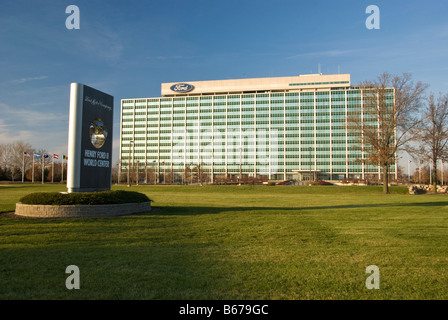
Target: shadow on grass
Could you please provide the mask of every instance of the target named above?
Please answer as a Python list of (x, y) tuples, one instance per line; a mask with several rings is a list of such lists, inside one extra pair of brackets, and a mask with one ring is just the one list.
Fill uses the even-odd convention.
[(29, 186), (31, 185), (1, 185), (0, 183), (0, 190), (9, 189), (27, 188), (31, 187)]
[(416, 207), (437, 207), (448, 206), (448, 201), (438, 201), (440, 202), (406, 203), (398, 203), (376, 204), (359, 204), (347, 205), (325, 206), (295, 207), (178, 207), (174, 206), (170, 207), (153, 207), (159, 209), (154, 212), (147, 214), (168, 215), (187, 215), (218, 214), (223, 212), (240, 211), (305, 211), (309, 210), (350, 209), (371, 208)]

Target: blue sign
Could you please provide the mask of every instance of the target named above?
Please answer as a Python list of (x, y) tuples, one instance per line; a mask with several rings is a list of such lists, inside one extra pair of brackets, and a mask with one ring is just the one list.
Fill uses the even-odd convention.
[(184, 93), (192, 91), (194, 88), (194, 86), (186, 83), (178, 83), (171, 86), (170, 89), (175, 92)]
[(79, 83), (72, 83), (70, 87), (70, 106), (69, 139), (68, 149), (69, 153), (68, 165), (67, 186), (68, 192), (89, 192), (110, 190), (111, 186), (112, 133), (113, 123), (113, 104), (114, 97), (90, 87)]

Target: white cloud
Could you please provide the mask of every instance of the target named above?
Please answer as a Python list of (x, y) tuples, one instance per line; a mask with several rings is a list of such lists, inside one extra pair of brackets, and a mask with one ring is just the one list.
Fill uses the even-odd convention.
[(43, 80), (49, 78), (46, 76), (40, 76), (36, 77), (30, 77), (18, 79), (12, 80), (9, 82), (12, 84), (21, 84), (26, 82), (39, 80)]
[(64, 121), (68, 122), (67, 114), (63, 113), (55, 113), (25, 109), (15, 108), (2, 103), (0, 103), (0, 108), (2, 116), (2, 119), (7, 120), (9, 123), (23, 126), (24, 125), (28, 127), (39, 125), (43, 123), (48, 123), (50, 126), (52, 121)]
[(8, 143), (18, 141), (28, 142), (37, 148), (44, 148), (48, 150), (55, 150), (60, 151), (66, 150), (68, 131), (68, 114), (56, 113), (19, 108), (15, 108), (4, 103), (0, 103), (0, 113), (2, 116), (0, 120), (0, 143)]
[(16, 130), (13, 125), (7, 125), (3, 119), (0, 119), (0, 143), (7, 143), (19, 141), (29, 141), (33, 139), (34, 134), (32, 131), (23, 129), (21, 130)]
[(354, 53), (358, 53), (364, 51), (364, 49), (355, 49), (351, 50), (328, 50), (324, 51), (312, 52), (304, 53), (288, 57), (287, 59), (291, 59), (305, 57), (317, 56), (324, 57), (330, 57), (345, 56), (350, 55)]

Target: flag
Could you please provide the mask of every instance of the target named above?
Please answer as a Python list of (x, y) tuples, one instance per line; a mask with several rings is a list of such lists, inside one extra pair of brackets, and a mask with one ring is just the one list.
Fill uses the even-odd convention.
[(68, 160), (68, 157), (65, 155), (63, 155), (63, 160)]
[(42, 156), (40, 154), (36, 153), (34, 153), (33, 156), (37, 158), (40, 158)]
[(48, 158), (50, 156), (48, 154), (44, 154), (43, 156), (44, 158)]
[(31, 157), (29, 156), (31, 155), (26, 152), (22, 153), (25, 155), (23, 156), (29, 157)]
[(58, 155), (57, 154), (53, 154), (53, 158), (56, 159), (58, 159)]

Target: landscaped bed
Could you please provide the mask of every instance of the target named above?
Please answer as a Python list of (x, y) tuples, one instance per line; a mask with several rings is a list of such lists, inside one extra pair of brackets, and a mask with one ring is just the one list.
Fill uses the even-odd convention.
[(144, 194), (138, 192), (118, 190), (113, 191), (90, 192), (76, 193), (46, 192), (38, 192), (29, 194), (21, 198), (19, 201), (24, 204), (41, 205), (93, 205), (116, 204), (133, 203), (150, 202), (151, 200)]
[(15, 214), (21, 216), (44, 218), (48, 218), (63, 217), (67, 218), (74, 217), (99, 217), (114, 216), (146, 212), (151, 210), (151, 200), (144, 194), (136, 192), (116, 190), (116, 191), (91, 192), (87, 193), (72, 193), (44, 192), (32, 193), (21, 198), (19, 203), (16, 204), (16, 209)]

